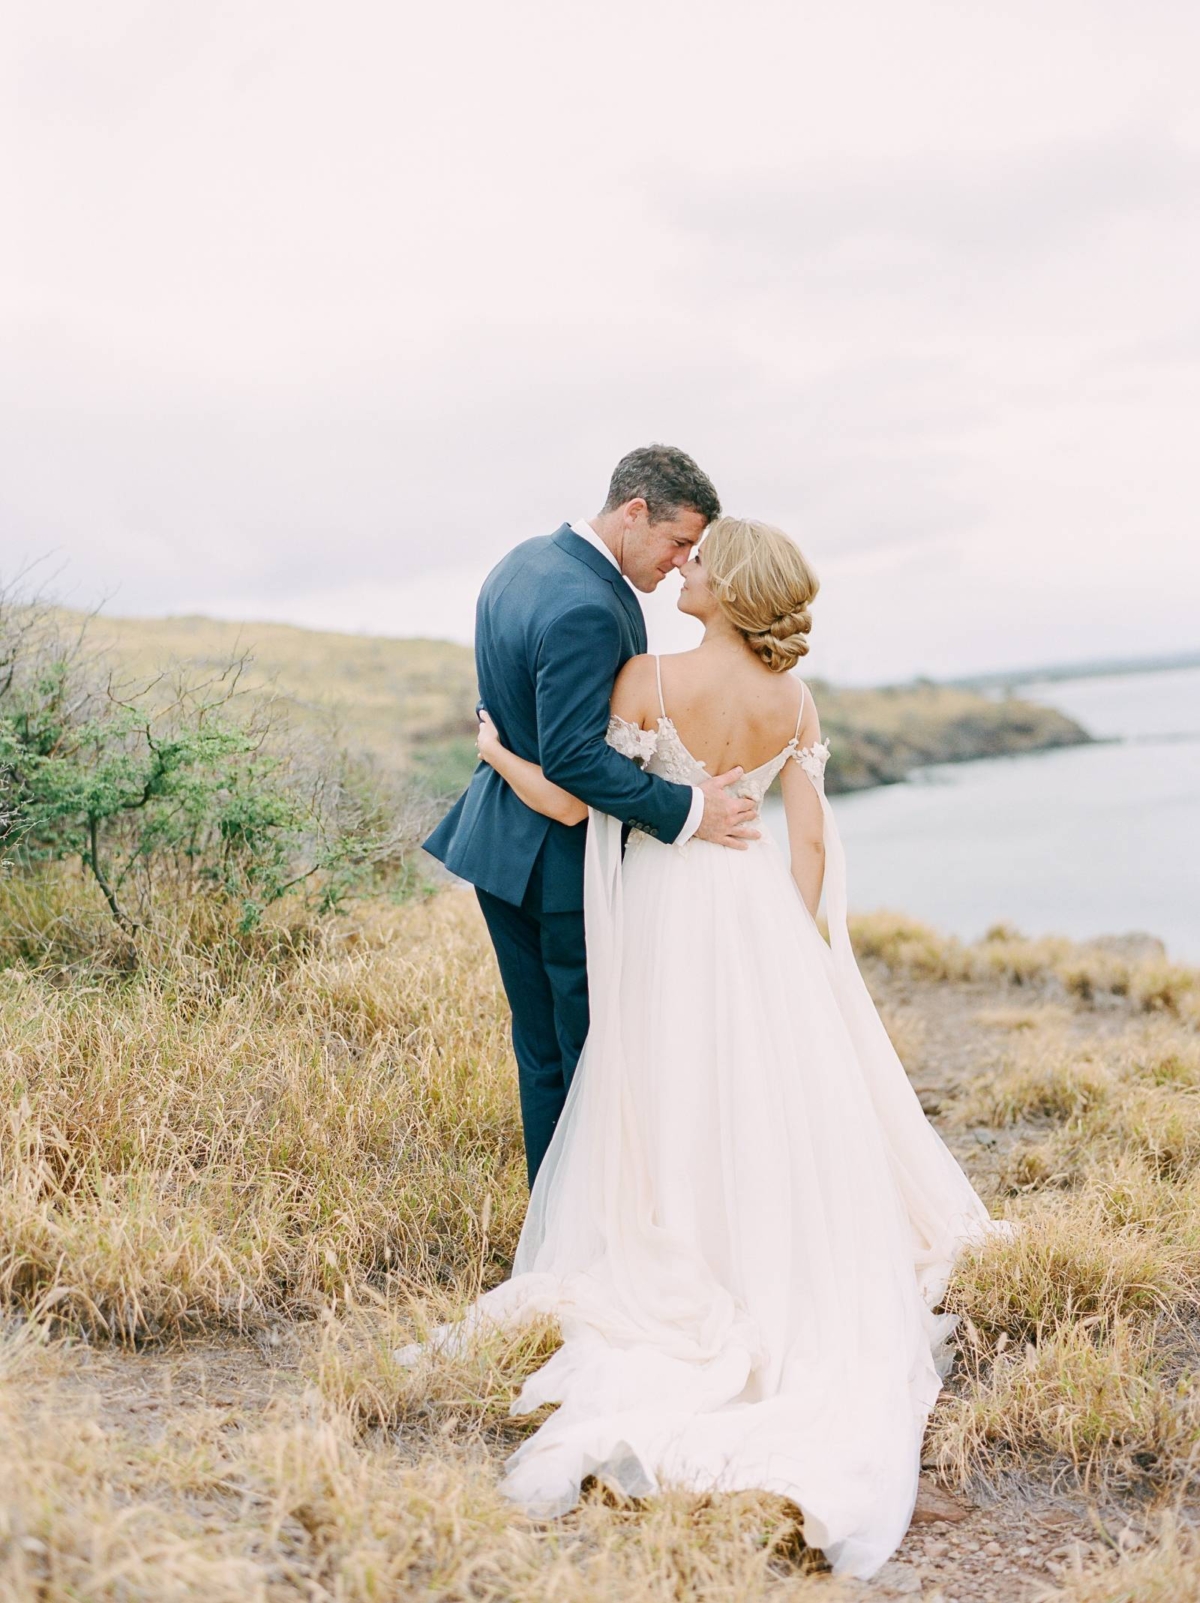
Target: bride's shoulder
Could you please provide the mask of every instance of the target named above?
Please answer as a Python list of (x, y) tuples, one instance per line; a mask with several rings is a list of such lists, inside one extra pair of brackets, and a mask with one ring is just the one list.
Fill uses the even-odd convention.
[(645, 678), (653, 678), (655, 670), (655, 657), (647, 653), (630, 657), (620, 669), (617, 678), (617, 683), (624, 681), (635, 683)]
[(803, 749), (821, 739), (821, 726), (818, 708), (811, 688), (806, 681), (796, 679), (797, 691), (793, 699), (797, 709), (798, 722), (796, 731), (799, 744)]
[(630, 723), (641, 723), (655, 704), (656, 667), (654, 656), (642, 654), (629, 659), (618, 672), (612, 696), (612, 713)]

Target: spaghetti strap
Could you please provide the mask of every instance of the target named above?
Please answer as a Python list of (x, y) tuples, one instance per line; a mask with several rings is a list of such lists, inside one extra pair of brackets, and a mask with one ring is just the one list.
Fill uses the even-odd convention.
[(661, 677), (661, 655), (655, 655), (657, 685), (660, 705), (660, 712), (663, 717), (667, 717), (663, 692)]
[(805, 684), (801, 680), (801, 699), (795, 732), (793, 736), (793, 743), (799, 739), (800, 731), (807, 700), (807, 693)]

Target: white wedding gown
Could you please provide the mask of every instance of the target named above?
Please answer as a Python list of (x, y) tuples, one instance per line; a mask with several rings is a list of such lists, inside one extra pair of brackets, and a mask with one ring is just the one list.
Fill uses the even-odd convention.
[[(787, 760), (798, 762), (822, 799), (828, 946), (793, 883), (786, 859), (766, 832), (743, 853), (698, 841), (676, 848), (633, 831), (622, 862), (620, 824), (593, 811), (589, 822), (585, 892), (592, 1027), (561, 1119), (533, 1191), (511, 1279), (480, 1299), (462, 1324), (441, 1330), (434, 1342), (459, 1344), (479, 1322), (509, 1324), (548, 1312), (560, 1320), (564, 1345), (525, 1384), (512, 1412), (560, 1406), (509, 1459), (503, 1491), (531, 1514), (551, 1517), (571, 1509), (590, 1473), (637, 1497), (668, 1486), (707, 1491), (759, 1488), (785, 1495), (801, 1509), (807, 1543), (823, 1550), (837, 1572), (869, 1577), (901, 1542), (915, 1501), (924, 1424), (940, 1388), (938, 1353), (950, 1321), (933, 1315), (958, 1248), (990, 1227), (985, 1207), (923, 1114), (860, 976), (848, 941), (843, 850), (822, 785), (827, 746), (800, 749), (795, 738), (772, 760), (744, 776), (736, 789), (759, 802)], [(612, 719), (608, 741), (654, 773), (689, 785), (708, 779), (664, 712), (653, 732)]]

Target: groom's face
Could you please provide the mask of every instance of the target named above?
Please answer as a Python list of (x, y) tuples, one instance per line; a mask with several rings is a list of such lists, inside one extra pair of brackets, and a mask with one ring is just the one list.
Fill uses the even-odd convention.
[(645, 501), (634, 500), (623, 509), (626, 524), (622, 552), (622, 571), (635, 587), (646, 594), (654, 591), (660, 582), (674, 570), (680, 569), (688, 561), (703, 535), (707, 525), (702, 514), (692, 509), (682, 508), (655, 522), (651, 522)]

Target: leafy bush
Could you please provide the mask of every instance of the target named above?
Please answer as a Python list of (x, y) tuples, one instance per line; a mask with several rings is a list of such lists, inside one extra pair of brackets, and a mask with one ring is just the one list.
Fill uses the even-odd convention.
[(288, 900), (318, 918), (360, 890), (411, 883), (409, 858), (420, 821), (411, 797), (391, 794), (366, 764), (290, 735), (273, 700), (242, 690), (246, 657), (226, 663), (199, 680), (159, 676), (143, 683), (119, 683), (100, 658), (88, 655), (85, 636), (65, 637), (52, 611), (0, 596), (0, 852), (10, 870), (25, 878), (58, 864), (77, 863), (128, 944), (166, 914), (193, 927), (231, 927), (244, 936), (259, 926), (267, 910)]

